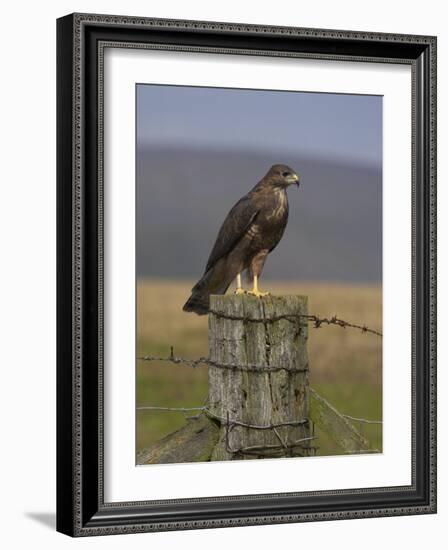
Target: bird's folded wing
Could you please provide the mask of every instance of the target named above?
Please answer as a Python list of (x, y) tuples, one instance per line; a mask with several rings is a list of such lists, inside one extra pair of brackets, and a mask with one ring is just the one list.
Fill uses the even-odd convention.
[(254, 202), (250, 195), (246, 195), (235, 204), (228, 214), (221, 227), (206, 266), (206, 272), (221, 258), (229, 253), (244, 236), (251, 225), (254, 221), (259, 212), (259, 208)]

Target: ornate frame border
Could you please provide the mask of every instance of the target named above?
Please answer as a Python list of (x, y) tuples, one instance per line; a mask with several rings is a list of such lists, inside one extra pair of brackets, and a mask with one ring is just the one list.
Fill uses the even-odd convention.
[[(436, 108), (436, 37), (192, 21), (86, 14), (74, 14), (58, 20), (58, 423), (58, 507), (57, 530), (73, 536), (83, 536), (181, 529), (188, 529), (430, 513), (436, 512)], [(167, 49), (182, 51), (228, 54), (298, 57), (365, 62), (404, 63), (412, 65), (413, 131), (412, 157), (413, 293), (413, 396), (413, 482), (411, 486), (368, 489), (137, 502), (105, 503), (103, 493), (102, 399), (103, 253), (103, 57), (105, 47)], [(96, 415), (95, 426), (88, 426), (84, 419), (88, 413)], [(317, 506), (322, 497), (332, 497), (333, 504)], [(86, 310), (96, 311), (94, 325), (86, 317)], [(279, 513), (266, 513), (275, 499)], [(238, 36), (250, 47), (234, 46)], [(421, 422), (416, 417), (417, 406), (425, 414)], [(391, 496), (391, 502), (378, 500), (379, 494)], [(285, 499), (296, 497), (296, 510)], [(255, 503), (256, 509), (248, 511), (248, 501)], [(97, 124), (91, 122), (93, 112), (97, 115)], [(190, 514), (184, 509), (187, 504), (192, 510)], [(159, 516), (163, 506), (166, 515)], [(136, 29), (138, 36), (130, 38)]]

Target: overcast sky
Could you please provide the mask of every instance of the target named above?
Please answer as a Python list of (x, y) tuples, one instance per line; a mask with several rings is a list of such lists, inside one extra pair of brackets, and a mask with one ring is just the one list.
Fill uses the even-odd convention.
[(349, 161), (379, 166), (382, 160), (382, 98), (378, 96), (288, 92), (150, 85), (137, 85), (138, 145), (150, 145), (185, 146), (199, 148), (208, 147), (222, 150), (227, 147), (258, 151), (276, 151), (287, 153), (296, 151), (321, 158)]

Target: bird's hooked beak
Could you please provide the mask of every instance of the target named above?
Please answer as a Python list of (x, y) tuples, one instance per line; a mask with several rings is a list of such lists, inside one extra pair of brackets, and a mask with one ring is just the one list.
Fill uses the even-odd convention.
[(298, 175), (294, 173), (293, 173), (288, 176), (287, 180), (289, 184), (296, 184), (298, 188), (300, 185), (300, 179)]

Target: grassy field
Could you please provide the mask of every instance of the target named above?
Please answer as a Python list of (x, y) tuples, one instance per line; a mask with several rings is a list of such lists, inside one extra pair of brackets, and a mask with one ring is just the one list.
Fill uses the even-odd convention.
[[(352, 329), (345, 329), (330, 326), (317, 329), (310, 328), (309, 337), (310, 378), (312, 387), (338, 409), (343, 414), (375, 420), (382, 420), (382, 347), (381, 338)], [(176, 355), (191, 358), (208, 355), (207, 326), (207, 316), (183, 313), (182, 306), (188, 296), (192, 281), (165, 282), (154, 280), (139, 280), (137, 288), (137, 354), (168, 355), (172, 345)], [(309, 296), (309, 312), (321, 316), (337, 316), (345, 320), (381, 330), (382, 308), (381, 287), (307, 283), (275, 283), (265, 281), (261, 290), (268, 290), (274, 294), (300, 294)], [(207, 370), (205, 366), (195, 369), (164, 363), (137, 362), (137, 405), (184, 407), (201, 406), (207, 398)], [(138, 411), (137, 416), (137, 452), (184, 424), (183, 414), (175, 412), (154, 412)], [(320, 455), (337, 454), (341, 452), (325, 434), (317, 433)], [(366, 426), (364, 433), (371, 442), (372, 448), (382, 449), (381, 426)]]

